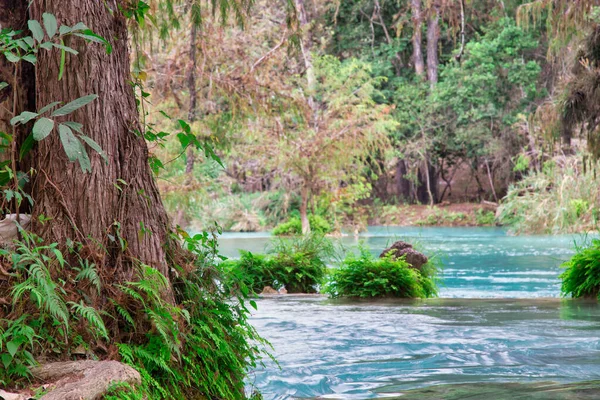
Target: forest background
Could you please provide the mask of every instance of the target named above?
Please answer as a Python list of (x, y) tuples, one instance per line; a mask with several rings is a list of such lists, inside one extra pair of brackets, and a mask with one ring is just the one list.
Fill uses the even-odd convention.
[[(244, 25), (211, 19), (208, 10), (198, 10), (205, 21), (200, 31), (189, 19), (180, 21), (179, 28), (146, 38), (138, 52), (137, 62), (151, 100), (150, 119), (162, 112), (192, 121), (191, 130), (203, 142), (210, 143), (222, 160), (222, 165), (210, 156), (190, 150), (180, 158), (181, 142), (172, 137), (151, 149), (157, 159), (174, 161), (154, 164), (165, 203), (180, 225), (201, 230), (219, 222), (226, 231), (264, 231), (288, 220), (287, 230), (308, 230), (311, 221), (329, 231), (360, 231), (370, 224), (473, 225), (507, 224), (522, 232), (582, 231), (595, 227), (598, 199), (592, 158), (587, 153), (587, 135), (565, 126), (563, 115), (571, 86), (578, 69), (585, 68), (582, 40), (598, 21), (600, 10), (593, 5), (569, 8), (569, 2), (412, 0), (296, 1), (297, 24), (290, 25), (290, 5), (283, 1), (256, 1)], [(404, 207), (408, 204), (437, 205), (441, 207)], [(576, 22), (558, 26), (559, 17)], [(157, 132), (171, 128), (157, 125)]]

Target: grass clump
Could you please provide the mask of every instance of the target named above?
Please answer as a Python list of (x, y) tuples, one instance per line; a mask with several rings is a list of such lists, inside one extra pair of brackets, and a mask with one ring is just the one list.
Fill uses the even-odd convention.
[[(293, 236), (302, 234), (302, 225), (299, 217), (292, 217), (287, 221), (276, 226), (271, 233), (276, 236)], [(332, 232), (331, 226), (326, 219), (318, 215), (311, 215), (309, 217), (309, 224), (313, 233), (324, 235)]]
[(375, 258), (367, 249), (361, 249), (358, 255), (350, 254), (344, 259), (340, 267), (331, 271), (331, 279), (326, 288), (326, 292), (332, 297), (385, 298), (429, 298), (437, 295), (437, 288), (435, 282), (435, 276), (437, 269), (433, 264), (429, 263), (418, 270), (411, 267), (403, 258), (395, 259), (391, 257)]
[(246, 251), (240, 251), (240, 260), (227, 260), (222, 264), (229, 273), (241, 280), (255, 293), (260, 293), (266, 285), (278, 290), (284, 287), (290, 293), (316, 293), (318, 285), (323, 282), (326, 272), (326, 261), (336, 253), (331, 241), (319, 234), (313, 234), (307, 236), (279, 239), (271, 243), (271, 247), (267, 254), (256, 254)]
[(589, 246), (582, 248), (578, 248), (576, 254), (568, 261), (561, 265), (566, 269), (560, 276), (562, 280), (561, 293), (566, 296), (570, 295), (574, 298), (596, 298), (600, 299), (600, 240), (594, 239)]

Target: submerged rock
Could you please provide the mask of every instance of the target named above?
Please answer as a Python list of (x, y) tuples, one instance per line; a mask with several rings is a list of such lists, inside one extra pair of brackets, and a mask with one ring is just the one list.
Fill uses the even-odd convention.
[(428, 262), (428, 258), (423, 254), (415, 250), (412, 245), (406, 242), (402, 241), (398, 241), (394, 243), (390, 247), (386, 249), (380, 254), (380, 258), (390, 256), (395, 259), (405, 256), (405, 260), (412, 268), (419, 269)]

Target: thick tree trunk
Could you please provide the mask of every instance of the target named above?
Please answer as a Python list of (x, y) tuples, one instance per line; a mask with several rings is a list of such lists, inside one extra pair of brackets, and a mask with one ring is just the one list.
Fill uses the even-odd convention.
[(439, 23), (440, 11), (440, 5), (434, 0), (428, 21), (427, 34), (427, 74), (431, 87), (434, 87), (438, 80), (438, 66), (439, 62), (438, 57), (438, 45), (440, 33)]
[(421, 0), (411, 0), (412, 14), (412, 18), (413, 22), (414, 32), (412, 40), (413, 46), (413, 60), (416, 74), (423, 77), (425, 69), (424, 64), (424, 60), (422, 48), (422, 19)]
[[(73, 37), (67, 44), (81, 52), (76, 56), (67, 54), (64, 76), (59, 80), (60, 51), (40, 52), (36, 73), (36, 84), (44, 89), (37, 92), (37, 105), (41, 106), (57, 101), (67, 102), (84, 95), (97, 94), (99, 99), (68, 116), (69, 119), (83, 124), (85, 133), (98, 143), (110, 158), (106, 164), (100, 156), (88, 148), (92, 166), (92, 173), (83, 173), (78, 164), (68, 161), (56, 131), (38, 144), (33, 165), (37, 171), (32, 191), (35, 202), (33, 217), (33, 230), (48, 241), (64, 243), (69, 238), (83, 242), (96, 252), (103, 246), (108, 250), (108, 257), (98, 255), (97, 265), (105, 268), (106, 276), (117, 281), (134, 279), (134, 264), (138, 261), (152, 266), (169, 277), (165, 249), (168, 239), (169, 221), (148, 163), (148, 148), (142, 135), (133, 89), (130, 84), (130, 56), (126, 21), (119, 11), (120, 2), (116, 0), (33, 0), (30, 10), (33, 18), (39, 20), (44, 12), (53, 13), (61, 24), (73, 25), (81, 21), (113, 45), (113, 54), (107, 54), (104, 48), (96, 44), (85, 44), (81, 39)], [(36, 218), (42, 214), (53, 219), (50, 223), (40, 224)]]

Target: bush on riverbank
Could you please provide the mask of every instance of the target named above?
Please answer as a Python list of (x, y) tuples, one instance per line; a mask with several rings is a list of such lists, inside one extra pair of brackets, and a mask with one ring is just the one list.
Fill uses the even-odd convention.
[(575, 298), (600, 298), (600, 240), (594, 239), (588, 247), (577, 249), (577, 253), (568, 261), (561, 265), (566, 269), (560, 276), (562, 283), (561, 291), (563, 295), (569, 295)]
[(241, 250), (241, 257), (237, 260), (227, 260), (222, 265), (232, 274), (243, 280), (249, 289), (256, 293), (260, 293), (264, 287), (270, 286), (278, 290), (285, 287), (288, 293), (315, 293), (318, 285), (322, 283), (326, 272), (326, 260), (335, 254), (332, 242), (322, 235), (314, 234), (310, 236), (281, 239), (274, 241), (268, 254), (256, 254)]
[(349, 254), (338, 269), (332, 270), (331, 279), (326, 288), (326, 292), (333, 297), (350, 297), (369, 298), (382, 297), (405, 298), (425, 298), (437, 296), (437, 288), (435, 283), (436, 267), (431, 263), (426, 264), (420, 269), (413, 268), (402, 258), (396, 260), (389, 256), (381, 258), (375, 258), (367, 249), (361, 249), (360, 255)]
[(511, 185), (499, 209), (499, 221), (504, 225), (510, 226), (515, 233), (538, 234), (575, 233), (588, 231), (596, 228), (598, 220), (598, 206), (600, 202), (600, 193), (597, 189), (600, 184), (600, 176), (594, 172), (595, 164), (587, 166), (576, 157), (558, 157), (545, 162), (539, 171), (532, 171), (520, 181)]
[[(287, 221), (276, 226), (271, 233), (276, 236), (293, 236), (302, 234), (302, 225), (299, 217), (292, 217)], [(332, 232), (331, 226), (326, 219), (318, 215), (309, 215), (309, 224), (313, 233), (325, 235)]]

